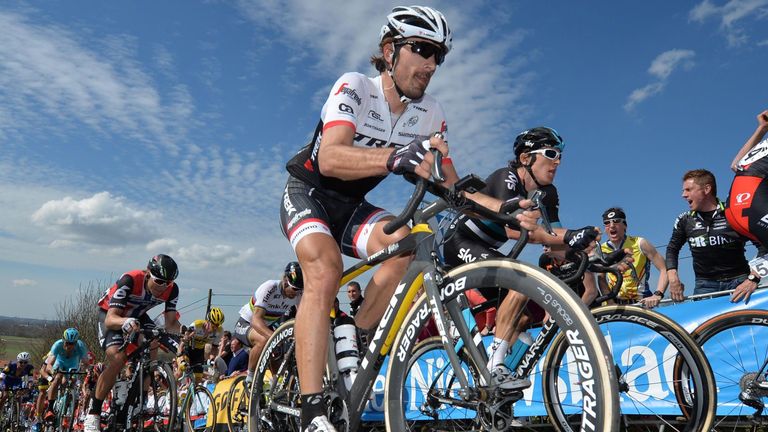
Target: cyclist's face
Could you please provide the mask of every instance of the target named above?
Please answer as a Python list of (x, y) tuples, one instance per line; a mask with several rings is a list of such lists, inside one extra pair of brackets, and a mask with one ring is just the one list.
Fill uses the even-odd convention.
[[(426, 59), (417, 53), (413, 52), (413, 46), (404, 43), (399, 49), (397, 63), (394, 70), (395, 80), (405, 95), (412, 99), (418, 99), (423, 96), (435, 71), (437, 66), (434, 54)], [(431, 44), (437, 47), (438, 45), (426, 40), (417, 38), (412, 38), (408, 41)]]
[(534, 162), (531, 168), (538, 182), (543, 185), (553, 184), (556, 173), (561, 161), (559, 158), (555, 160), (550, 159), (541, 154), (537, 154)]
[(70, 352), (74, 349), (75, 343), (69, 342), (64, 342), (63, 346), (65, 351), (69, 353)]
[(289, 283), (288, 282), (286, 278), (283, 278), (283, 294), (288, 298), (292, 299), (296, 297), (299, 292), (300, 291), (295, 288)]

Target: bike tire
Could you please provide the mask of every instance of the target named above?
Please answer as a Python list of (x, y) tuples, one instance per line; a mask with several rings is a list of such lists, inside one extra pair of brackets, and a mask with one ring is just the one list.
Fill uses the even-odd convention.
[[(250, 390), (248, 409), (248, 431), (252, 432), (263, 431), (300, 431), (300, 390), (298, 384), (298, 370), (295, 358), (294, 320), (289, 320), (279, 326), (268, 339), (259, 357)], [(285, 407), (293, 409), (294, 413), (280, 412), (270, 408), (273, 401)], [(278, 368), (273, 376), (270, 368), (270, 362), (280, 357)]]
[[(147, 402), (149, 412), (143, 415), (139, 424), (138, 430), (142, 431), (146, 429), (156, 432), (171, 432), (176, 430), (176, 424), (178, 397), (175, 378), (172, 367), (164, 362), (156, 361), (152, 361), (149, 366), (150, 386), (153, 395), (157, 395), (165, 392), (165, 397), (166, 405), (160, 405), (160, 398), (154, 397), (152, 406)], [(149, 424), (149, 429), (144, 425)], [(159, 377), (160, 381), (156, 378)]]
[[(579, 347), (582, 360), (579, 370), (590, 373), (579, 382), (594, 384), (584, 400), (585, 405), (594, 405), (594, 410), (584, 409), (581, 417), (586, 430), (611, 431), (619, 430), (619, 406), (616, 373), (606, 360), (610, 355), (605, 341), (589, 311), (571, 289), (542, 269), (519, 261), (503, 259), (489, 259), (459, 266), (451, 270), (439, 285), (445, 302), (454, 301), (462, 291), (473, 288), (496, 288), (516, 291), (528, 297), (530, 302), (534, 303), (554, 317), (561, 330), (568, 333), (574, 345)], [(408, 410), (404, 405), (411, 404), (409, 392), (422, 392), (419, 388), (410, 386), (406, 381), (418, 336), (430, 317), (427, 295), (423, 294), (413, 304), (396, 336), (390, 356), (385, 385), (385, 417), (387, 430), (396, 432), (429, 429), (434, 424), (443, 425), (437, 420)], [(476, 423), (487, 424), (489, 420), (487, 415), (477, 414)], [(478, 404), (478, 411), (484, 412), (482, 405)]]
[[(718, 396), (715, 430), (722, 431), (751, 429), (764, 430), (768, 421), (762, 416), (755, 416), (755, 409), (744, 403), (739, 397), (746, 385), (752, 382), (765, 380), (756, 374), (768, 356), (768, 310), (737, 310), (718, 315), (703, 323), (692, 332), (693, 337), (708, 357), (714, 371)], [(751, 394), (757, 402), (764, 405), (768, 403), (768, 392), (759, 391)]]
[[(246, 423), (249, 391), (245, 385), (245, 376), (238, 376), (231, 385), (228, 396), (226, 409), (227, 425), (229, 432), (247, 432), (247, 427)], [(233, 402), (236, 398), (237, 403)]]
[(213, 395), (209, 389), (202, 385), (194, 385), (194, 393), (187, 394), (185, 401), (183, 412), (185, 426), (187, 431), (191, 432), (197, 430), (194, 426), (194, 424), (197, 418), (193, 419), (193, 417), (198, 417), (198, 415), (193, 415), (192, 411), (193, 409), (203, 407), (207, 404), (207, 418), (213, 418), (212, 423), (216, 425), (217, 412)]
[[(690, 432), (709, 431), (714, 423), (714, 415), (716, 404), (716, 393), (712, 371), (704, 354), (684, 328), (664, 315), (656, 312), (633, 306), (603, 306), (592, 311), (599, 326), (612, 348), (614, 365), (619, 373), (619, 386), (622, 403), (621, 408), (622, 424), (632, 430), (659, 430), (659, 425), (664, 425), (665, 430)], [(570, 413), (569, 400), (579, 399), (577, 395), (563, 391), (574, 366), (570, 361), (572, 354), (566, 352), (562, 333), (554, 340), (544, 361), (542, 378), (543, 394), (547, 415), (556, 420), (554, 424), (557, 431), (571, 431), (575, 425)], [(661, 362), (656, 362), (659, 345), (665, 345)]]

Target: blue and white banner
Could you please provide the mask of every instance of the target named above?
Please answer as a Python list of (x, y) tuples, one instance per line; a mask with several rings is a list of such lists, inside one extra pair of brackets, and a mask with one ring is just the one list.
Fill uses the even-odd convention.
[[(642, 334), (642, 327), (627, 323), (614, 323), (603, 327), (607, 341), (619, 366), (624, 372), (623, 376), (629, 388), (622, 398), (622, 412), (630, 414), (680, 414), (674, 394), (670, 387), (675, 349), (664, 339), (652, 336), (656, 333)], [(739, 309), (765, 309), (768, 305), (768, 290), (759, 290), (754, 293), (748, 305), (731, 303), (728, 296), (696, 301), (691, 301), (659, 307), (657, 311), (673, 319), (689, 331), (716, 315)], [(441, 372), (447, 365), (447, 358), (442, 350), (435, 350), (416, 364), (407, 378), (404, 403), (409, 405), (409, 418), (419, 418), (418, 410), (435, 378), (447, 380), (451, 377)], [(515, 415), (520, 416), (535, 416), (546, 415), (542, 395), (540, 374), (532, 374), (533, 385), (524, 391), (524, 398), (515, 404)], [(362, 419), (369, 421), (383, 420), (385, 374), (387, 366), (386, 361), (373, 387), (373, 396)], [(724, 415), (738, 405), (738, 385), (718, 389), (718, 413)], [(564, 406), (580, 406), (581, 396), (578, 390), (571, 391), (570, 376), (577, 375), (562, 373), (560, 387), (566, 390), (560, 396)], [(732, 353), (712, 351), (707, 355), (714, 371), (732, 370)], [(744, 331), (744, 335), (735, 334), (752, 347), (754, 335)], [(452, 416), (459, 417), (468, 414), (453, 410)], [(486, 336), (486, 346), (490, 346), (491, 338)], [(438, 388), (445, 388), (445, 382)]]

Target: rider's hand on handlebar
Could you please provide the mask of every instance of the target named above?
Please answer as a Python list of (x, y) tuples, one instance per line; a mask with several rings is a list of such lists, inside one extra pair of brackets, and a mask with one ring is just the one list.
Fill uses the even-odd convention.
[(593, 226), (585, 226), (585, 227), (573, 230), (566, 230), (566, 231), (563, 237), (565, 244), (574, 249), (588, 251), (594, 248), (596, 239), (601, 235), (599, 229)]
[(123, 333), (127, 334), (136, 332), (140, 330), (140, 323), (138, 319), (130, 317), (125, 320), (122, 325), (122, 329)]
[(441, 152), (444, 157), (448, 156), (449, 151), (447, 143), (443, 138), (441, 134), (436, 133), (431, 136), (429, 140), (419, 141), (418, 139), (413, 141), (407, 145), (394, 150), (388, 158), (386, 166), (389, 171), (399, 175), (410, 173), (414, 173), (422, 178), (429, 179), (431, 175), (431, 168), (434, 161), (434, 156), (427, 150), (434, 148)]
[[(538, 210), (525, 210), (515, 215), (515, 217), (520, 224), (521, 227), (529, 231), (533, 231), (540, 227), (537, 222), (541, 216), (541, 212)], [(529, 209), (533, 204), (533, 200), (514, 198), (502, 203), (499, 211), (503, 213), (512, 213), (521, 209)]]

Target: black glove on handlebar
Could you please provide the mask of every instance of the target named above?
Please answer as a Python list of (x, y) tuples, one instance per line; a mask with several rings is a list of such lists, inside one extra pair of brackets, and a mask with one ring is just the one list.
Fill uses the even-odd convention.
[(566, 230), (564, 236), (564, 240), (567, 245), (576, 250), (582, 250), (589, 246), (591, 242), (596, 240), (599, 234), (595, 227), (591, 226), (587, 226), (582, 228), (574, 230)]
[(390, 154), (386, 166), (389, 171), (399, 175), (406, 173), (413, 173), (418, 165), (422, 162), (426, 153), (429, 148), (429, 140), (420, 141), (417, 139), (405, 146), (399, 148)]

